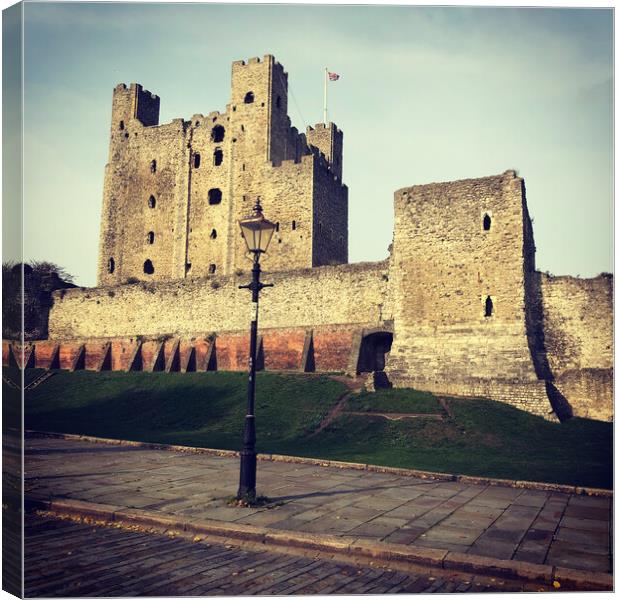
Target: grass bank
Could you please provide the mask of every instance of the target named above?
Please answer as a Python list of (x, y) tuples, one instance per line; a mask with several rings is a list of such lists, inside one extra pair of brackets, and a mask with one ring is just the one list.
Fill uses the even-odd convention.
[[(501, 403), (487, 400), (447, 399), (452, 416), (439, 421), (424, 418), (396, 421), (343, 413), (319, 434), (312, 435), (317, 426), (346, 390), (344, 385), (326, 376), (258, 373), (258, 390), (256, 403), (258, 451), (288, 454), (473, 475), (542, 481), (608, 488), (612, 486), (613, 424), (575, 418), (563, 424), (549, 422)], [(26, 428), (146, 441), (239, 450), (245, 411), (247, 376), (243, 373), (96, 373), (83, 371), (73, 373), (61, 372), (26, 394)], [(411, 390), (388, 390), (370, 394), (363, 393), (350, 399), (345, 409), (352, 411), (399, 412), (442, 412), (440, 405), (432, 395)]]

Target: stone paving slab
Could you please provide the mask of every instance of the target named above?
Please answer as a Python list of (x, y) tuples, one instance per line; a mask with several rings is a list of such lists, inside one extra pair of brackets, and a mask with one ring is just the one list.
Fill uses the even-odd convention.
[(472, 555), (524, 560), (535, 563), (611, 572), (611, 498), (427, 479), (368, 471), (279, 462), (258, 462), (258, 492), (273, 500), (270, 508), (229, 508), (225, 501), (236, 493), (240, 464), (237, 458), (52, 438), (29, 437), (26, 441), (25, 473), (26, 485), (38, 499), (63, 497), (149, 510), (166, 515), (178, 515), (292, 531), (329, 534), (455, 551)]

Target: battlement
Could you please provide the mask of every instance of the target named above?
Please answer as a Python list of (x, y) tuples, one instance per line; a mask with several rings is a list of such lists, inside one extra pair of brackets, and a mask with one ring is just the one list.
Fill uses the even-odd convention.
[(151, 99), (155, 100), (155, 99), (159, 100), (159, 96), (149, 91), (144, 89), (142, 85), (137, 83), (132, 83), (128, 86), (124, 83), (119, 83), (114, 87), (114, 92), (123, 92), (128, 90), (134, 92), (139, 93), (150, 96)]
[(306, 132), (307, 134), (316, 130), (330, 130), (333, 128), (336, 134), (342, 135), (342, 131), (332, 122), (326, 124), (322, 122), (316, 124), (313, 126), (308, 125), (306, 128)]
[(274, 56), (270, 54), (265, 54), (262, 59), (259, 57), (253, 57), (248, 59), (247, 61), (243, 60), (239, 60), (233, 61), (232, 65), (233, 69), (236, 67), (246, 67), (254, 65), (263, 64), (267, 64), (272, 63), (274, 67), (278, 67), (283, 70), (282, 64), (275, 60)]

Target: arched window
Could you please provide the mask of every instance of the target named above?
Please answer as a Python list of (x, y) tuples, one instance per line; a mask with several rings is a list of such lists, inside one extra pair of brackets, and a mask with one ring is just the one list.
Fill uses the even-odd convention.
[(156, 200), (154, 196), (152, 194), (149, 198), (148, 203), (149, 208), (155, 208), (156, 204)]
[(119, 130), (124, 130), (125, 126), (124, 122), (122, 119), (119, 123)]
[(292, 222), (292, 230), (296, 230), (296, 222), (294, 219)]
[(223, 160), (223, 151), (219, 148), (217, 148), (214, 152), (213, 159), (213, 163), (215, 166), (219, 166), (222, 164)]
[(491, 218), (489, 214), (485, 214), (483, 218), (483, 230), (488, 232), (491, 228)]
[(216, 271), (216, 265), (214, 264), (210, 264), (209, 267), (209, 274), (214, 274)]
[(200, 166), (201, 161), (201, 157), (199, 153), (195, 153), (194, 156), (194, 168), (198, 169)]
[(494, 309), (493, 302), (490, 296), (487, 296), (485, 303), (485, 317), (491, 317)]
[(216, 229), (212, 229), (210, 236), (211, 239), (216, 239), (217, 237), (217, 233)]
[(151, 173), (155, 173), (156, 172), (157, 164), (155, 159), (153, 159), (150, 164), (150, 169)]
[(244, 101), (245, 104), (249, 104), (254, 102), (254, 94), (252, 91), (248, 91), (245, 96)]
[(144, 263), (143, 269), (145, 274), (149, 274), (150, 275), (154, 273), (154, 267), (152, 261), (148, 258)]
[(147, 234), (147, 242), (148, 244), (152, 244), (154, 243), (155, 235), (153, 231), (149, 231)]
[(223, 126), (219, 125), (213, 127), (211, 134), (211, 138), (213, 142), (218, 143), (222, 142), (224, 139), (225, 134), (225, 130)]
[(108, 262), (108, 273), (113, 273), (115, 269), (115, 262), (113, 258), (110, 258)]
[(208, 201), (210, 205), (216, 205), (220, 203), (221, 203), (222, 197), (222, 193), (220, 189), (218, 188), (213, 188), (208, 191)]

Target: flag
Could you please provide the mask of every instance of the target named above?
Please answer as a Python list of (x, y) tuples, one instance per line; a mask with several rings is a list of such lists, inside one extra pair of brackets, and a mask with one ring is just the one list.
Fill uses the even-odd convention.
[(339, 74), (332, 72), (328, 72), (328, 76), (330, 81), (336, 81), (340, 78)]

